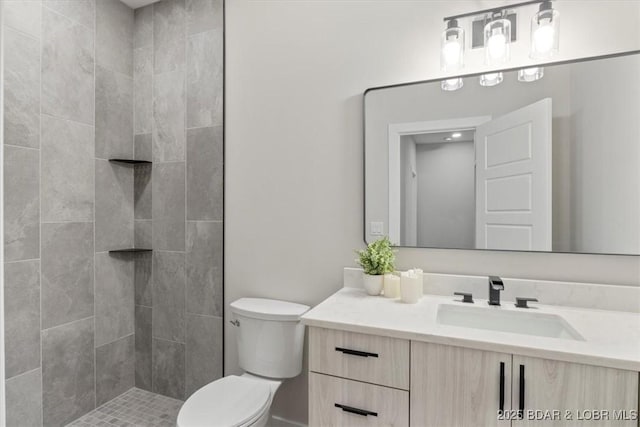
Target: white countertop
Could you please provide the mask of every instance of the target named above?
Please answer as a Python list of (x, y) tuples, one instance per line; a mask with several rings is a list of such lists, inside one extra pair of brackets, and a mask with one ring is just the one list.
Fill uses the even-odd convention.
[[(537, 313), (557, 314), (566, 320), (586, 340), (582, 341), (510, 333), (479, 329), (441, 325), (436, 320), (438, 305), (442, 303), (468, 305), (458, 302), (460, 298), (426, 295), (416, 304), (404, 304), (398, 300), (366, 295), (362, 288), (343, 288), (309, 311), (302, 318), (302, 322), (309, 326), (342, 330), (419, 341), (467, 347), (482, 350), (507, 353), (630, 370), (640, 371), (640, 314), (636, 313), (533, 304)], [(485, 307), (491, 310), (517, 310), (511, 301), (503, 301), (501, 307), (489, 307), (485, 300), (476, 299), (474, 306)]]

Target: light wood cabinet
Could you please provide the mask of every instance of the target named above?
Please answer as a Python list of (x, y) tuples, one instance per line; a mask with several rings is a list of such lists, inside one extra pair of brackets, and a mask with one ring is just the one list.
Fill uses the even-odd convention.
[[(637, 372), (536, 358), (513, 355), (514, 376), (513, 385), (514, 409), (523, 409), (523, 419), (513, 421), (513, 426), (557, 427), (591, 425), (600, 427), (615, 426), (639, 426), (637, 417), (639, 376)], [(521, 405), (520, 385), (522, 378), (521, 373), (524, 374), (523, 392), (524, 400)]]
[(315, 397), (310, 408), (309, 421), (311, 426), (343, 426), (347, 427), (370, 426), (386, 426), (405, 427), (409, 426), (409, 393), (405, 391), (316, 373), (310, 373), (309, 378), (310, 395)]
[(488, 426), (509, 426), (511, 421), (500, 421), (497, 416), (500, 409), (507, 410), (511, 409), (511, 355), (429, 343), (411, 342), (411, 386), (410, 393), (411, 411), (410, 418), (412, 426), (436, 427), (451, 426), (467, 427)]
[(573, 427), (578, 426), (619, 427), (638, 427), (639, 372), (629, 371), (438, 344), (413, 341), (319, 328), (310, 328), (309, 387), (309, 411), (310, 426), (351, 426), (474, 427), (478, 426), (517, 427)]
[(372, 335), (318, 328), (311, 328), (309, 337), (311, 352), (309, 358), (309, 369), (314, 372), (322, 373), (407, 390), (409, 389), (409, 357), (410, 341)]

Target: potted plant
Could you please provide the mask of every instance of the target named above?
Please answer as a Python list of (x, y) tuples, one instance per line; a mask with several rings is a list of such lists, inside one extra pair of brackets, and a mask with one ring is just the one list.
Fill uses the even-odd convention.
[(364, 269), (364, 288), (369, 295), (379, 295), (383, 287), (384, 274), (393, 272), (395, 268), (394, 263), (395, 259), (395, 255), (387, 236), (381, 239), (368, 244), (367, 249), (356, 251), (359, 258), (355, 261)]

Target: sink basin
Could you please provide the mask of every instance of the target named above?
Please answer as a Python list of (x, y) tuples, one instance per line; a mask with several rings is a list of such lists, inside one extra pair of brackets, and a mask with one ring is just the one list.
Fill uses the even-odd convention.
[(496, 331), (537, 336), (584, 341), (584, 339), (571, 325), (558, 315), (545, 313), (537, 313), (533, 311), (518, 311), (489, 307), (480, 307), (444, 304), (440, 304), (437, 313), (437, 323), (444, 325)]

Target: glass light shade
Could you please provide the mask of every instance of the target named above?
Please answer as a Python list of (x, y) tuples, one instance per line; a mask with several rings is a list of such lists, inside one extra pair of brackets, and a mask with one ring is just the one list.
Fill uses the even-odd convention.
[(559, 50), (559, 19), (560, 15), (558, 11), (551, 8), (550, 2), (543, 2), (540, 7), (540, 11), (533, 16), (531, 23), (531, 38), (530, 57), (534, 59), (547, 59), (557, 54)]
[(485, 56), (487, 65), (501, 64), (507, 62), (510, 58), (511, 30), (511, 22), (507, 19), (495, 19), (486, 24), (484, 31), (484, 38)]
[(489, 87), (498, 85), (502, 82), (504, 77), (502, 72), (497, 72), (499, 73), (490, 73), (481, 75), (479, 79), (479, 82), (481, 86)]
[(453, 20), (449, 21), (447, 29), (442, 33), (441, 40), (441, 70), (449, 72), (456, 71), (462, 68), (464, 64), (464, 52), (465, 48), (464, 31), (463, 29), (457, 26), (457, 20)]
[(445, 91), (454, 91), (459, 89), (463, 87), (463, 79), (461, 78), (454, 78), (452, 79), (448, 79), (441, 81), (441, 89)]
[(544, 67), (533, 67), (531, 68), (522, 69), (518, 71), (518, 81), (523, 82), (531, 82), (536, 81), (540, 79), (544, 76)]

